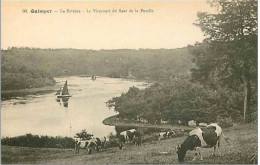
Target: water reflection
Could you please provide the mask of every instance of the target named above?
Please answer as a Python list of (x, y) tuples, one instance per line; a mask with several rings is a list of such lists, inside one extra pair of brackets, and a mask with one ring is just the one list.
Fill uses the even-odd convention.
[(56, 101), (62, 106), (68, 108), (68, 106), (69, 98), (63, 97), (65, 98), (56, 98)]

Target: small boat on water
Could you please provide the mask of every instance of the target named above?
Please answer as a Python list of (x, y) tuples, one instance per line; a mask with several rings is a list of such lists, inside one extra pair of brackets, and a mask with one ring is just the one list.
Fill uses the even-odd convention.
[(67, 98), (71, 97), (71, 96), (68, 91), (67, 79), (66, 81), (63, 86), (63, 87), (60, 88), (55, 95), (56, 95), (57, 98)]

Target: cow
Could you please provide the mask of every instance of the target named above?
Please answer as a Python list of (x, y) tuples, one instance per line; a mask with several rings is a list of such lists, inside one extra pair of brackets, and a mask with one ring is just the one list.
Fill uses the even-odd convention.
[(167, 131), (165, 132), (160, 132), (158, 135), (158, 140), (160, 140), (166, 138), (168, 136), (167, 133), (168, 135)]
[(125, 135), (121, 135), (121, 133), (118, 137), (119, 143), (118, 141), (119, 145), (119, 149), (122, 150), (126, 141), (126, 136)]
[(125, 142), (131, 140), (133, 140), (133, 138), (135, 134), (136, 130), (135, 129), (131, 129), (131, 130), (124, 131), (119, 134), (123, 136), (124, 136), (125, 140)]
[(179, 144), (177, 148), (178, 160), (179, 162), (183, 162), (187, 151), (190, 150), (195, 150), (195, 156), (193, 160), (196, 160), (196, 156), (199, 154), (200, 155), (200, 159), (203, 160), (203, 158), (200, 152), (201, 148), (210, 148), (214, 147), (213, 155), (215, 155), (216, 146), (218, 145), (219, 148), (220, 144), (220, 136), (224, 136), (223, 137), (227, 142), (227, 140), (224, 135), (221, 128), (218, 124), (214, 123), (212, 123), (206, 127), (198, 128), (195, 129), (190, 132), (188, 137), (187, 138), (181, 145), (180, 147)]
[(158, 135), (158, 140), (159, 140), (163, 139), (168, 138), (175, 135), (175, 132), (171, 130), (170, 131), (162, 132), (161, 131)]
[(131, 130), (124, 131), (120, 133), (118, 137), (119, 141), (119, 148), (120, 150), (123, 149), (125, 143), (129, 141), (132, 141), (134, 138), (137, 132), (136, 129), (129, 129)]
[(142, 141), (141, 136), (135, 136), (134, 138), (134, 142), (136, 146), (141, 146)]
[(167, 136), (168, 138), (175, 135), (175, 132), (171, 130), (172, 131), (168, 131), (167, 134)]
[(105, 147), (106, 143), (106, 137), (104, 136), (105, 137), (97, 138), (97, 137), (93, 139), (97, 140), (95, 141), (97, 148), (96, 147), (97, 151), (100, 151), (98, 150), (103, 151)]
[(87, 149), (88, 153), (91, 154), (91, 150), (96, 147), (96, 141), (93, 139), (87, 140), (83, 140), (80, 138), (75, 138), (75, 153), (79, 153), (80, 148), (85, 149)]
[(92, 150), (96, 149), (98, 152), (98, 139), (93, 137), (89, 140), (87, 140), (88, 144), (87, 144), (86, 148), (89, 154), (91, 154)]
[(135, 133), (134, 131), (134, 136), (133, 140), (135, 145), (140, 146), (142, 142), (141, 135), (141, 133), (137, 131)]

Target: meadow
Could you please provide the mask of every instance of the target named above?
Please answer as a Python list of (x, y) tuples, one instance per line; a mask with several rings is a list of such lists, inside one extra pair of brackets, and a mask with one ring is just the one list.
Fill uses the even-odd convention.
[[(178, 164), (178, 159), (175, 151), (175, 147), (183, 142), (186, 136), (179, 137), (174, 137), (159, 141), (152, 141), (143, 143), (142, 146), (127, 145), (121, 152), (118, 147), (108, 148), (104, 151), (99, 153), (95, 152), (89, 156), (86, 150), (80, 150), (80, 154), (75, 154), (73, 149), (36, 148), (22, 147), (2, 146), (2, 163), (7, 164), (23, 163), (30, 164)], [(257, 164), (257, 123), (251, 123), (247, 124), (243, 123), (236, 123), (233, 127), (225, 128), (224, 130), (225, 136), (229, 138), (229, 143), (224, 140), (221, 141), (220, 148), (217, 149), (216, 156), (212, 156), (213, 148), (209, 149), (203, 149), (202, 153), (204, 160), (202, 161), (198, 159), (196, 161), (192, 161), (194, 154), (192, 151), (188, 152), (185, 159), (185, 164), (253, 164)]]

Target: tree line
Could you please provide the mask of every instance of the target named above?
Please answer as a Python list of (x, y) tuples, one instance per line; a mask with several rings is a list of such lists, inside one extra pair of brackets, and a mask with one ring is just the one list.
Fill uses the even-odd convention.
[(113, 50), (88, 50), (66, 49), (46, 49), (24, 48), (19, 48), (13, 47), (6, 50), (2, 50), (2, 63), (1, 67), (2, 71), (2, 90), (19, 89), (38, 87), (54, 84), (53, 77), (58, 76), (85, 75), (90, 75), (103, 76), (117, 78), (128, 78), (128, 77), (145, 80), (165, 81), (176, 77), (182, 77), (180, 76), (188, 77), (190, 73), (190, 70), (194, 65), (191, 60), (191, 56), (186, 48), (176, 49), (145, 49), (133, 50), (129, 49)]

